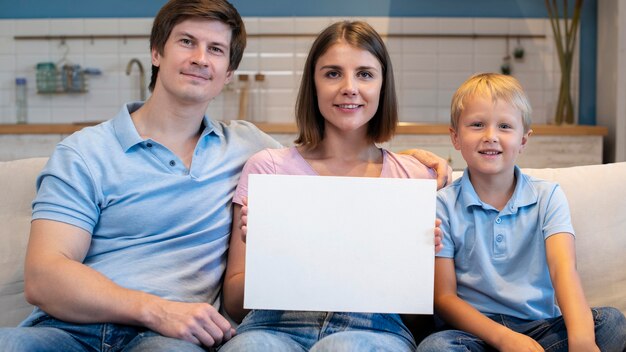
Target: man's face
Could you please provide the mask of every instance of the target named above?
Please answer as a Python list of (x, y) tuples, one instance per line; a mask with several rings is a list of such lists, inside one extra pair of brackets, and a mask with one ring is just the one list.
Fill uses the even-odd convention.
[(152, 49), (152, 65), (159, 67), (159, 71), (154, 91), (158, 95), (164, 94), (183, 103), (207, 103), (218, 95), (226, 84), (232, 79), (233, 71), (228, 71), (232, 31), (230, 27), (222, 22), (202, 19), (188, 19), (181, 22), (174, 27), (164, 46), (163, 55), (159, 54), (156, 49)]

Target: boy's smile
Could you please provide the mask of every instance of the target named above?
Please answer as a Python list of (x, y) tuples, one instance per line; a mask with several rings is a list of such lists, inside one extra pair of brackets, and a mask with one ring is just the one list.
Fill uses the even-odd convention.
[(459, 118), (457, 131), (450, 129), (451, 139), (456, 149), (461, 151), (472, 176), (505, 174), (512, 176), (516, 158), (522, 151), (532, 131), (524, 132), (521, 112), (508, 102), (501, 100), (494, 101), (491, 97), (474, 96), (467, 99), (464, 104), (465, 108)]

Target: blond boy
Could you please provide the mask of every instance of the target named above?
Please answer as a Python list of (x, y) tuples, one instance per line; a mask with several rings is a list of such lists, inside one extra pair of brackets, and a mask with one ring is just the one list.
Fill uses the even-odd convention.
[(463, 83), (452, 98), (450, 135), (455, 148), (461, 152), (468, 165), (463, 177), (438, 193), (438, 216), (442, 221), (444, 249), (437, 255), (435, 269), (435, 313), (447, 324), (440, 331), (426, 338), (418, 347), (418, 351), (480, 351), (494, 348), (501, 351), (600, 351), (622, 351), (625, 345), (626, 323), (623, 315), (615, 308), (589, 308), (576, 270), (574, 238), (567, 201), (562, 189), (554, 183), (536, 179), (523, 174), (515, 164), (517, 157), (524, 149), (531, 134), (531, 108), (519, 82), (513, 77), (496, 74), (477, 74)]

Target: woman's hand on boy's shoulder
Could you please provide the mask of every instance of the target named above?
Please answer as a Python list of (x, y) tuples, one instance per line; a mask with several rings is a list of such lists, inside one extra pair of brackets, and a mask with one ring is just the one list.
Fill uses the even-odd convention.
[(431, 152), (426, 150), (418, 149), (410, 149), (399, 152), (399, 154), (409, 155), (412, 156), (426, 166), (434, 170), (437, 174), (437, 189), (440, 189), (444, 187), (450, 182), (452, 181), (452, 169), (446, 160)]

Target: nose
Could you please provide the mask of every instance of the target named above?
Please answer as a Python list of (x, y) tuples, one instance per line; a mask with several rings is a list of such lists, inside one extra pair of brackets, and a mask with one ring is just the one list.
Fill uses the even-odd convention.
[(344, 84), (342, 88), (342, 93), (343, 95), (354, 96), (358, 94), (358, 85), (356, 81), (352, 78), (348, 77), (344, 80)]
[(495, 128), (491, 127), (490, 128), (486, 128), (485, 131), (483, 138), (485, 142), (497, 142), (498, 140), (497, 136), (497, 132)]
[(199, 47), (194, 50), (191, 60), (192, 60), (192, 64), (195, 64), (201, 66), (207, 66), (208, 64), (208, 54), (202, 47), (198, 46)]

